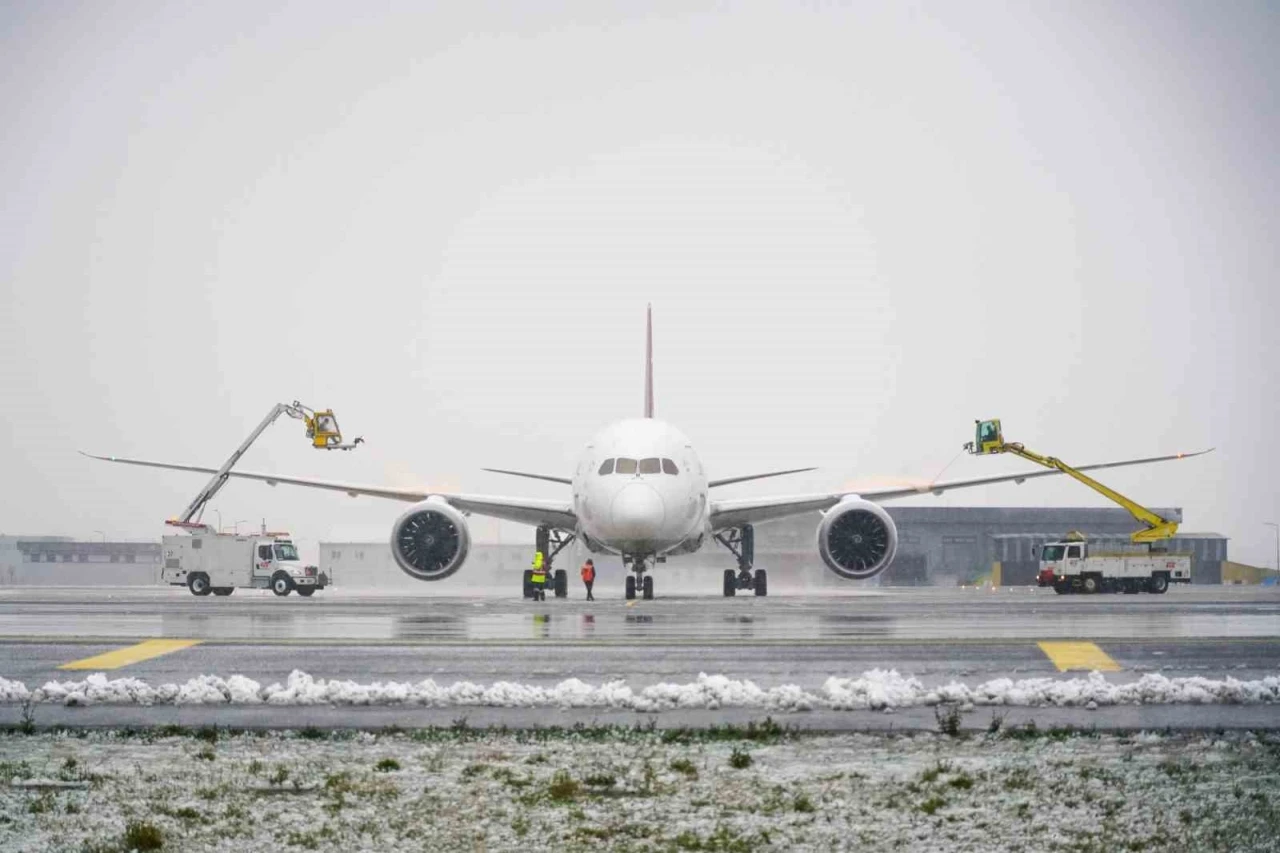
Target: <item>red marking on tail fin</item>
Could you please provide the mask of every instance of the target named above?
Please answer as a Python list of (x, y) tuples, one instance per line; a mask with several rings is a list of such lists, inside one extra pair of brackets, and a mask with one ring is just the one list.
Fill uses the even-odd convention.
[(650, 303), (647, 310), (646, 335), (646, 355), (644, 418), (654, 418), (653, 369), (652, 326), (652, 308)]

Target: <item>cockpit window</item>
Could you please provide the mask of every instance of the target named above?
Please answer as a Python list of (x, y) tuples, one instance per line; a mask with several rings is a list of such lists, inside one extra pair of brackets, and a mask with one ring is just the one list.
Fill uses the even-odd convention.
[(614, 469), (614, 459), (611, 458), (604, 461), (600, 467), (598, 473), (600, 475), (608, 475), (613, 473)]
[(617, 458), (615, 471), (617, 474), (630, 475), (636, 474), (637, 464), (636, 459), (621, 458)]
[(679, 470), (674, 461), (668, 458), (664, 458), (661, 460), (662, 464), (662, 469), (665, 474), (674, 475), (678, 474)]
[(656, 474), (661, 473), (661, 465), (660, 458), (646, 458), (641, 460), (639, 466), (639, 472), (642, 474)]
[(274, 545), (276, 559), (282, 561), (294, 561), (298, 560), (297, 550), (293, 544), (287, 543), (282, 544), (278, 543)]

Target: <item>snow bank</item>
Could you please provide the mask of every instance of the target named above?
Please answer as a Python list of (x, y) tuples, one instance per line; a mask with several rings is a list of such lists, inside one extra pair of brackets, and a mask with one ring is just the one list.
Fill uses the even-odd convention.
[(262, 685), (248, 677), (201, 675), (181, 684), (152, 685), (135, 678), (110, 679), (98, 672), (81, 681), (51, 681), (32, 691), (21, 682), (0, 678), (0, 703), (18, 703), (168, 705), (234, 704), (375, 706), (380, 705), (595, 708), (656, 712), (679, 709), (749, 708), (780, 712), (815, 710), (880, 710), (950, 703), (978, 706), (1098, 706), (1156, 704), (1260, 704), (1280, 702), (1280, 675), (1253, 681), (1197, 677), (1173, 678), (1148, 673), (1133, 681), (1112, 682), (1096, 671), (1084, 677), (1065, 678), (995, 679), (973, 686), (957, 682), (932, 686), (893, 670), (873, 669), (855, 678), (831, 677), (813, 691), (793, 684), (764, 688), (751, 681), (701, 673), (693, 683), (657, 683), (636, 690), (620, 679), (593, 686), (573, 677), (551, 687), (500, 681), (487, 686), (465, 681), (442, 686), (429, 678), (416, 683), (326, 680), (295, 669), (283, 684)]

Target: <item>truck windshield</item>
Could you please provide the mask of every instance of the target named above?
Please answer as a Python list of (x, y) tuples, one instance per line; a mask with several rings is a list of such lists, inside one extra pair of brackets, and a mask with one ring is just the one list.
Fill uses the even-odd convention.
[(294, 561), (298, 560), (298, 556), (297, 551), (294, 545), (290, 543), (276, 543), (274, 547), (276, 559), (282, 561)]
[(1064, 552), (1064, 545), (1045, 545), (1042, 550), (1042, 555), (1041, 560), (1050, 562), (1063, 560)]

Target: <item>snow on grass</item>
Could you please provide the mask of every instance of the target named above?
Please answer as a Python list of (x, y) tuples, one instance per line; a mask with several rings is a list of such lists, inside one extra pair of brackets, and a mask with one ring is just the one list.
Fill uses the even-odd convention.
[(21, 682), (0, 678), (0, 703), (182, 705), (187, 704), (350, 705), (383, 705), (593, 708), (658, 712), (663, 710), (741, 708), (791, 712), (819, 709), (852, 710), (903, 708), (944, 703), (980, 706), (1067, 706), (1091, 708), (1129, 704), (1259, 704), (1280, 702), (1280, 675), (1245, 681), (1232, 678), (1170, 677), (1152, 673), (1130, 681), (1111, 681), (1096, 671), (1082, 677), (1059, 678), (995, 679), (973, 686), (957, 682), (931, 686), (893, 670), (872, 669), (855, 678), (830, 676), (817, 690), (788, 685), (763, 688), (751, 681), (703, 674), (691, 683), (659, 683), (636, 689), (621, 680), (592, 685), (572, 677), (551, 687), (502, 681), (487, 686), (465, 681), (442, 686), (429, 678), (418, 682), (359, 682), (315, 677), (295, 669), (284, 684), (262, 685), (248, 677), (203, 675), (184, 682), (153, 685), (132, 677), (111, 679), (99, 672), (78, 681), (52, 681), (32, 690)]
[[(765, 727), (750, 730), (656, 731), (621, 729), (498, 732), (460, 728), (385, 734), (355, 733), (96, 732), (0, 734), (0, 849), (122, 851), (139, 839), (160, 840), (165, 849), (192, 851), (263, 849), (338, 850), (676, 850), (905, 849), (958, 850), (1273, 850), (1280, 824), (1280, 735), (1103, 736), (1026, 730), (964, 739), (932, 735), (802, 735)], [(87, 787), (42, 789), (19, 786), (32, 778), (87, 783)]]

